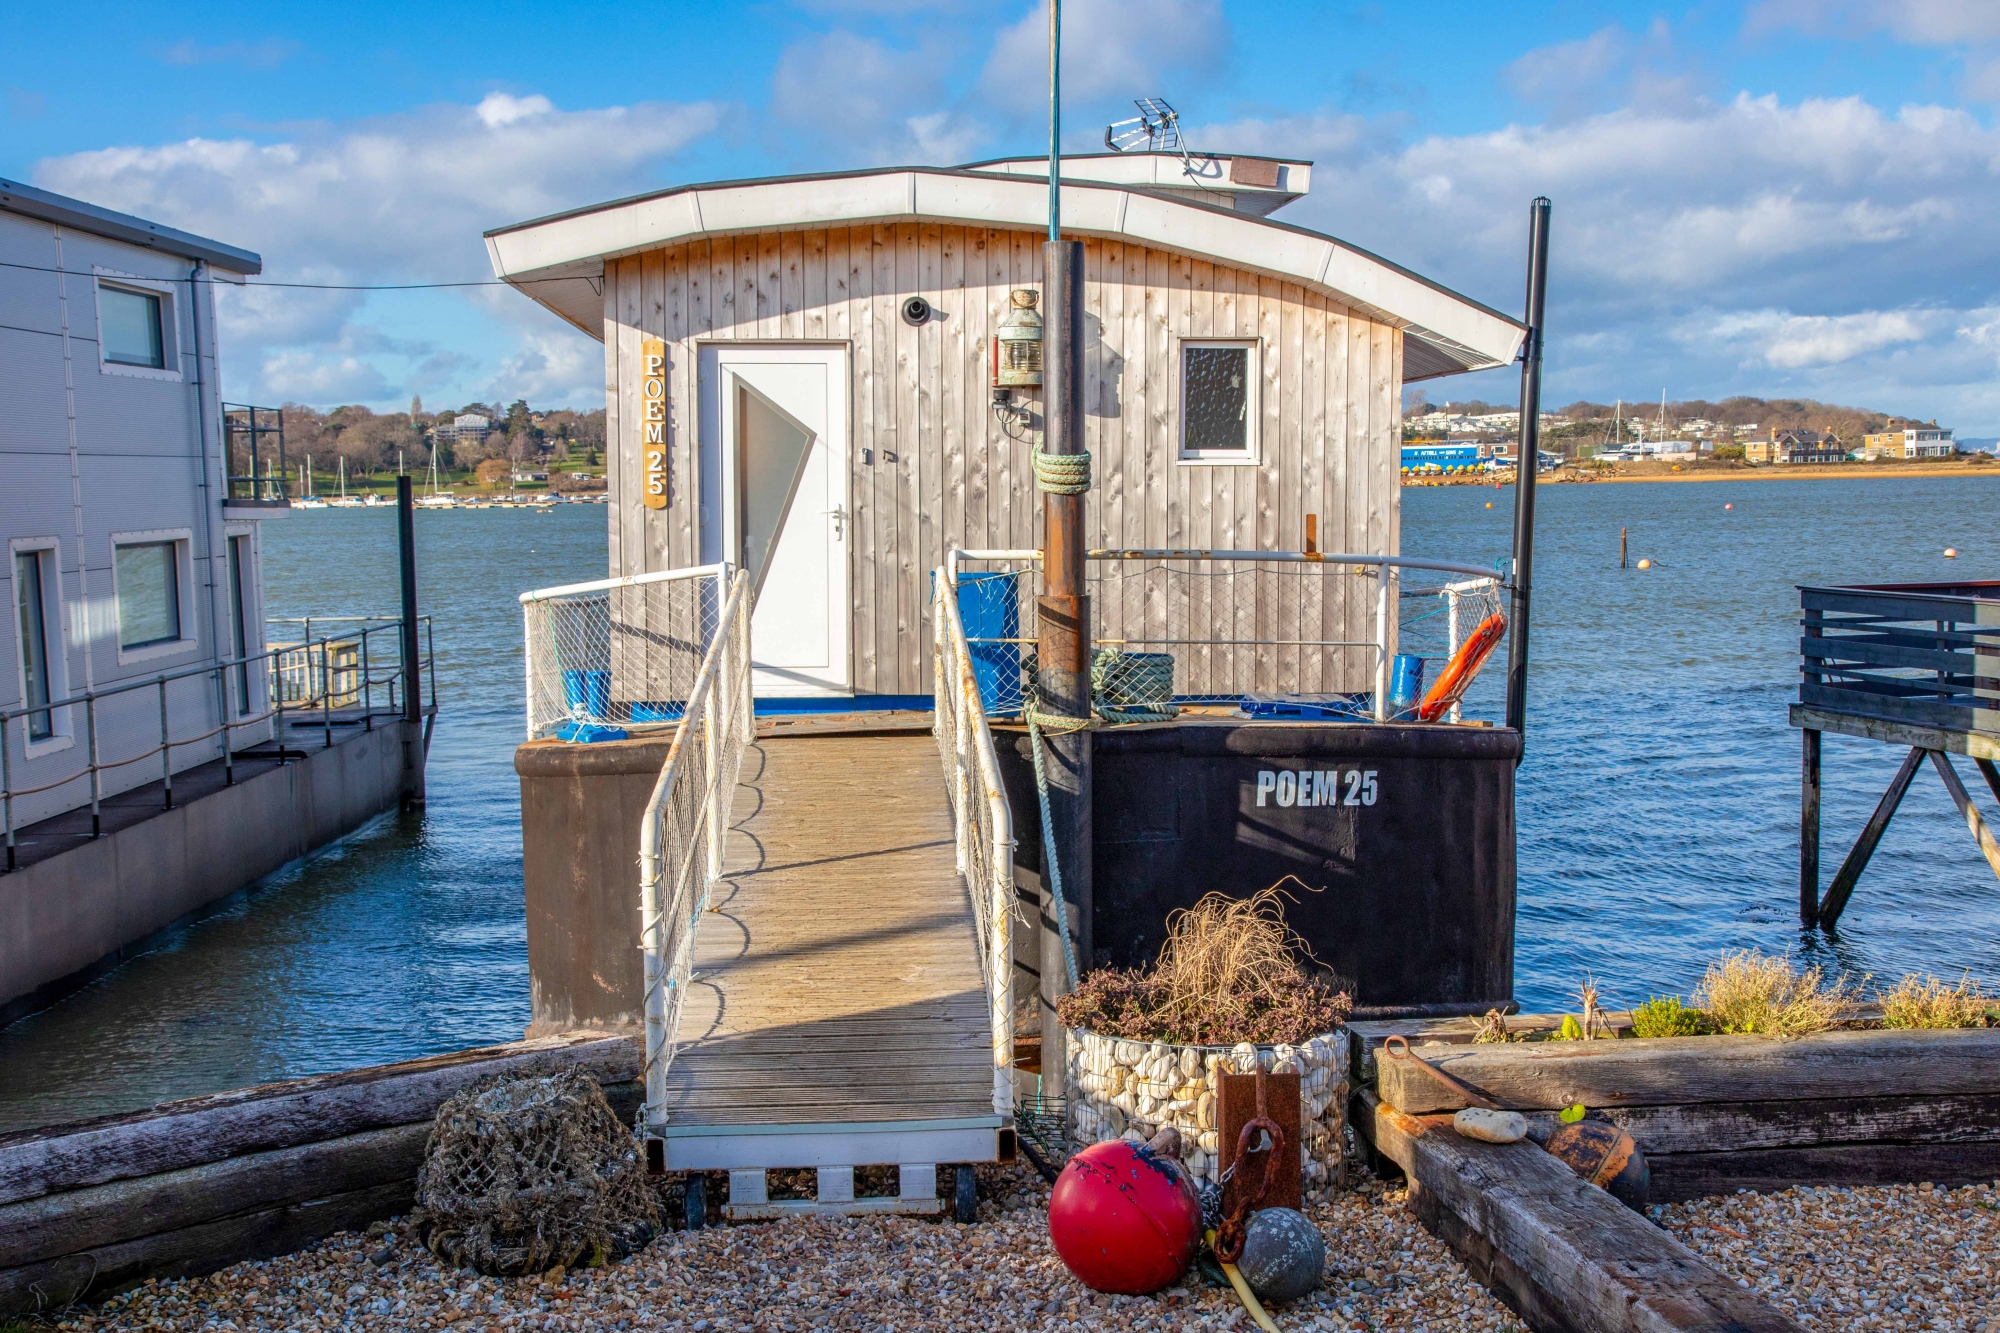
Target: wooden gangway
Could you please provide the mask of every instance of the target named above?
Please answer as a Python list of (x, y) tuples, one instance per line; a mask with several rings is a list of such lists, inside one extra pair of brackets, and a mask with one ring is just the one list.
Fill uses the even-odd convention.
[[(935, 1165), (995, 1159), (1007, 1125), (994, 1103), (993, 1049), (974, 910), (956, 864), (953, 821), (931, 733), (771, 735), (768, 727), (743, 755), (724, 869), (695, 935), (693, 971), (669, 1069), (665, 1150), (668, 1169), (731, 1169), (730, 1216), (747, 1218), (816, 1205), (764, 1202), (765, 1168), (820, 1167), (818, 1206), (935, 1211)], [(903, 1198), (850, 1202), (853, 1166), (901, 1165)]]

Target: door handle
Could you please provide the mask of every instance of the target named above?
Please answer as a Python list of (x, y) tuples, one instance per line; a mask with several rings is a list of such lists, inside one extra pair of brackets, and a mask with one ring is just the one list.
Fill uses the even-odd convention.
[(835, 509), (823, 512), (834, 519), (836, 539), (844, 539), (844, 524), (847, 516), (843, 506), (837, 503)]

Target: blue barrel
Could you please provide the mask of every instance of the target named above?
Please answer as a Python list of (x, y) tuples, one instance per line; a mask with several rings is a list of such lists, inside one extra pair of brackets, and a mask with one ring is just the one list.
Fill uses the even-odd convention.
[(573, 716), (580, 712), (583, 716), (594, 719), (606, 719), (610, 711), (610, 689), (611, 673), (607, 670), (565, 669), (562, 674), (565, 703)]
[(1421, 699), (1424, 687), (1423, 683), (1426, 661), (1422, 656), (1413, 654), (1398, 654), (1393, 658), (1388, 712), (1392, 716), (1402, 715), (1413, 709)]
[(1012, 571), (961, 575), (958, 587), (959, 609), (982, 705), (989, 715), (1017, 715), (1022, 708), (1020, 628), (1016, 575)]

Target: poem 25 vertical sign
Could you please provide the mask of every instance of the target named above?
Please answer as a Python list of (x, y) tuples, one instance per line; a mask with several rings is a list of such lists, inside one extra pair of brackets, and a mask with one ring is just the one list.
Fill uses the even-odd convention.
[(666, 344), (661, 339), (646, 339), (641, 342), (640, 410), (642, 446), (643, 504), (648, 509), (665, 509), (668, 503), (668, 475), (666, 433)]

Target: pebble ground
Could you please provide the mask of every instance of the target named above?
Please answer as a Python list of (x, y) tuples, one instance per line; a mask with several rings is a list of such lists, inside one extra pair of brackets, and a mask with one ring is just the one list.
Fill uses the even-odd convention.
[(2000, 1188), (1990, 1184), (1951, 1189), (1922, 1185), (1854, 1188), (1792, 1188), (1780, 1193), (1719, 1196), (1653, 1210), (1658, 1221), (1718, 1269), (1756, 1290), (1807, 1328), (1830, 1330), (1962, 1330), (1968, 1333), (2000, 1333)]
[[(1196, 1278), (1151, 1298), (1093, 1294), (1067, 1274), (1047, 1238), (1045, 1185), (1025, 1169), (981, 1169), (980, 1221), (973, 1225), (894, 1218), (811, 1218), (665, 1234), (639, 1255), (600, 1269), (499, 1280), (443, 1268), (394, 1223), (366, 1235), (343, 1233), (299, 1254), (237, 1265), (208, 1277), (150, 1284), (100, 1306), (73, 1309), (57, 1322), (68, 1331), (156, 1330), (162, 1333), (239, 1330), (451, 1330), (455, 1333), (625, 1333), (638, 1330), (685, 1330), (689, 1333), (834, 1333), (844, 1331), (1255, 1329), (1231, 1292), (1205, 1286)], [(1525, 1333), (1524, 1324), (1482, 1288), (1404, 1208), (1402, 1191), (1367, 1179), (1308, 1210), (1328, 1241), (1329, 1265), (1322, 1290), (1272, 1312), (1282, 1330), (1393, 1330), (1403, 1333)]]

